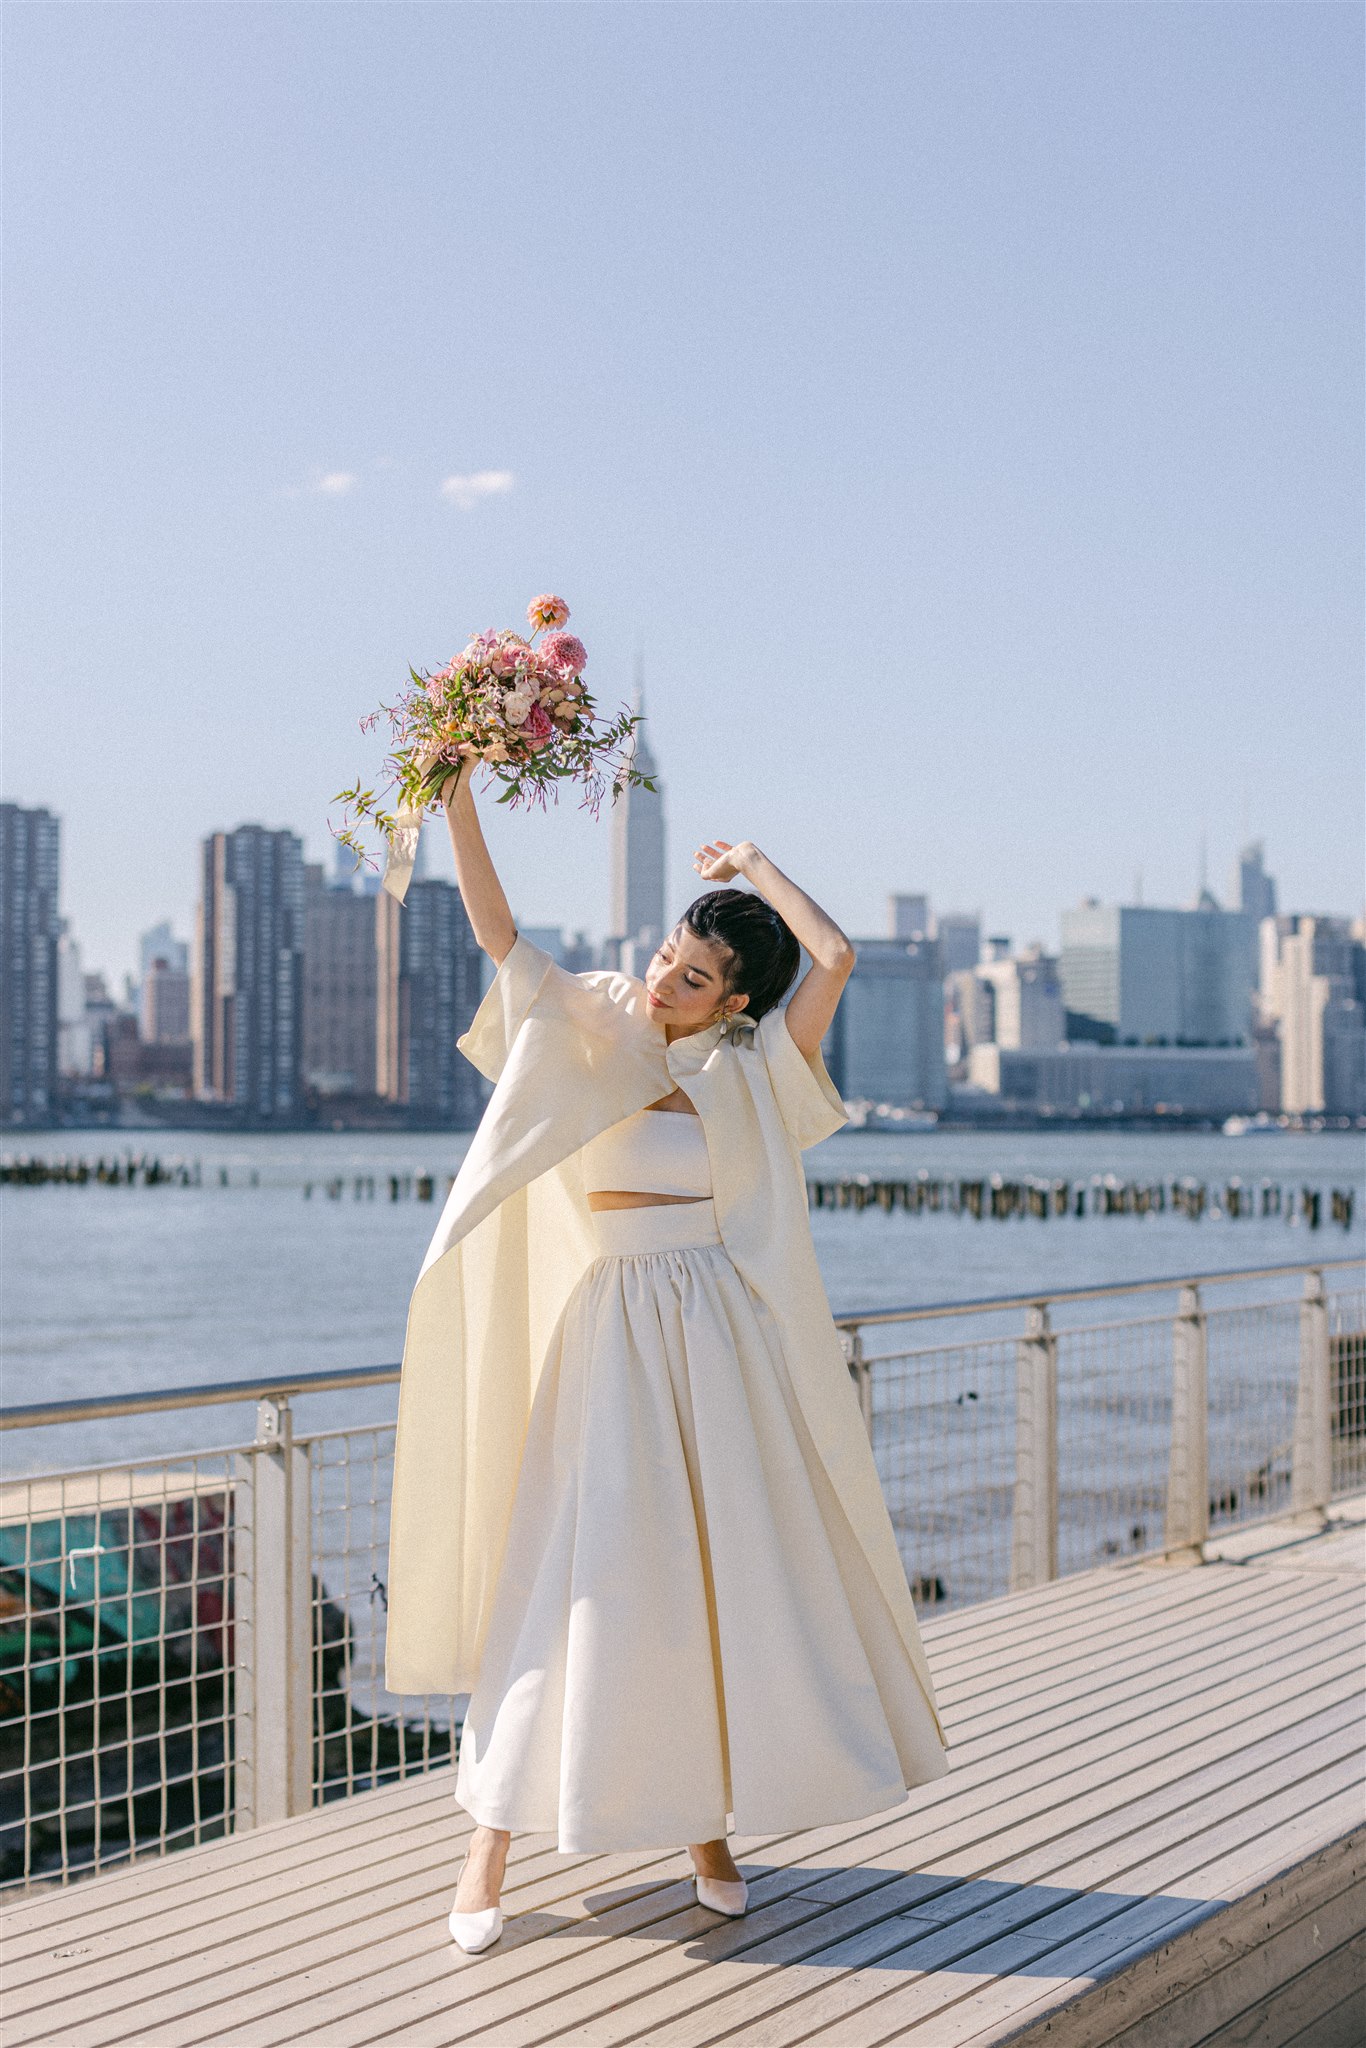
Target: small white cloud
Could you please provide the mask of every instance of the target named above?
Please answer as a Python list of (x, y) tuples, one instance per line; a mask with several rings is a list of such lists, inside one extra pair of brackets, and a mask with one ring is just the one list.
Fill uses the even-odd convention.
[(330, 495), (346, 495), (356, 486), (358, 479), (354, 473), (340, 471), (323, 474), (311, 487), (318, 493)]
[(470, 510), (484, 497), (509, 493), (515, 485), (514, 473), (504, 470), (485, 470), (478, 472), (447, 477), (440, 486), (441, 494), (464, 511)]

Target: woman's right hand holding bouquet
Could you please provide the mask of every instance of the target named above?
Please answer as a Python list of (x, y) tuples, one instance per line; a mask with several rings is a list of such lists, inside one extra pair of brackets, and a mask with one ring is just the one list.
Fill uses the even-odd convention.
[[(371, 820), (390, 840), (384, 886), (401, 901), (412, 871), (418, 829), (426, 810), (449, 803), (480, 761), (505, 785), (498, 802), (544, 804), (562, 779), (580, 782), (585, 791), (583, 801), (595, 814), (609, 786), (614, 797), (628, 784), (655, 785), (632, 766), (632, 736), (639, 716), (625, 710), (611, 722), (600, 723), (582, 679), (587, 657), (582, 641), (563, 629), (570, 610), (562, 598), (546, 593), (528, 606), (529, 638), (506, 629), (475, 635), (460, 654), (432, 675), (409, 671), (413, 686), (396, 705), (380, 707), (389, 718), (395, 742), (390, 759), (399, 805), (391, 815), (360, 785), (337, 795), (348, 815)], [(366, 850), (347, 822), (335, 836), (366, 860)], [(378, 712), (360, 721), (366, 731), (378, 721)]]

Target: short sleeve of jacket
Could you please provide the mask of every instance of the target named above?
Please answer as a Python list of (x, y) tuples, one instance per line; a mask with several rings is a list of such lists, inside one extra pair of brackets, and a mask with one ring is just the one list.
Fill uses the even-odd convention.
[(764, 1056), (773, 1093), (783, 1122), (799, 1148), (806, 1149), (833, 1134), (849, 1120), (841, 1098), (829, 1076), (819, 1049), (808, 1058), (798, 1047), (789, 1032), (785, 1005), (767, 1012), (756, 1027), (757, 1048)]
[(499, 1081), (521, 1029), (533, 1015), (547, 1028), (559, 1028), (573, 1035), (585, 1059), (599, 1064), (610, 1059), (639, 1034), (628, 1015), (635, 984), (627, 977), (605, 970), (573, 975), (520, 933), (497, 970), (467, 1031), (457, 1041), (458, 1047), (488, 1080)]
[(528, 1014), (549, 974), (563, 972), (547, 953), (520, 934), (498, 967), (466, 1032), (457, 1039), (458, 1048), (488, 1080), (498, 1080), (518, 1030)]

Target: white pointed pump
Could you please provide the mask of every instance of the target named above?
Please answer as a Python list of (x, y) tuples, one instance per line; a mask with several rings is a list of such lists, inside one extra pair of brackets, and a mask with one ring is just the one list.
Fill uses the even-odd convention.
[(713, 1911), (728, 1917), (742, 1917), (747, 1909), (747, 1884), (745, 1880), (731, 1881), (715, 1880), (693, 1871), (698, 1902)]
[(490, 1946), (499, 1939), (504, 1927), (504, 1915), (500, 1905), (470, 1913), (460, 1913), (453, 1905), (447, 1922), (452, 1939), (466, 1953), (476, 1953)]
[(476, 1953), (492, 1945), (502, 1934), (505, 1917), (500, 1906), (472, 1913), (459, 1913), (452, 1908), (448, 1921), (449, 1931), (456, 1944), (467, 1953)]

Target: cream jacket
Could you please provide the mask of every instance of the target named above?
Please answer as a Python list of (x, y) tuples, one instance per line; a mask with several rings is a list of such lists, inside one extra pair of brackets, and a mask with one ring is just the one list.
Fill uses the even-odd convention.
[(536, 1379), (559, 1313), (596, 1252), (579, 1153), (602, 1130), (680, 1087), (700, 1114), (711, 1163), (717, 1225), (729, 1257), (777, 1321), (787, 1367), (812, 1441), (879, 1583), (943, 1738), (913, 1605), (854, 1388), (829, 1308), (812, 1243), (800, 1150), (832, 1134), (847, 1118), (819, 1054), (804, 1058), (789, 1034), (782, 1006), (739, 1034), (716, 1026), (670, 1043), (645, 1010), (643, 982), (610, 972), (571, 975), (521, 935), (501, 964), (460, 1048), (495, 1086), (425, 1255), (410, 1303), (401, 1372), (390, 1526), (385, 1683), (397, 1695), (454, 1695), (474, 1686), (498, 1575)]

